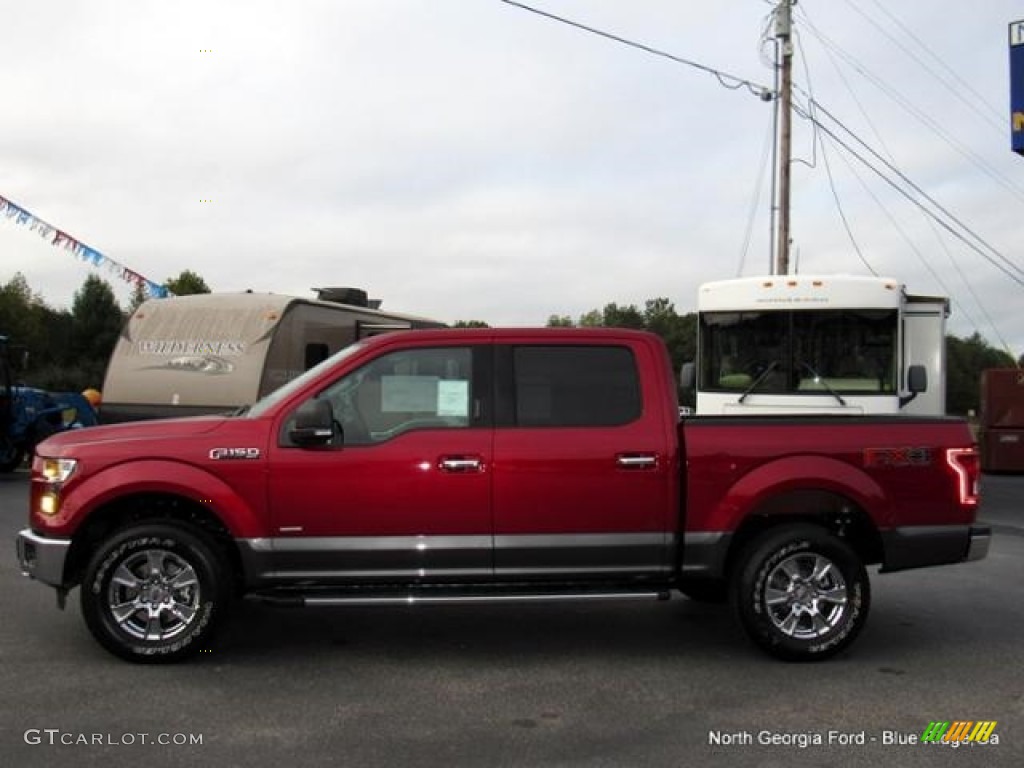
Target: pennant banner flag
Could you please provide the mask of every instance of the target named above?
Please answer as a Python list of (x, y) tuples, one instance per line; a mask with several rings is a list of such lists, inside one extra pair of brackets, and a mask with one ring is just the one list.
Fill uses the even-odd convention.
[(80, 259), (90, 263), (97, 268), (103, 267), (111, 274), (143, 290), (149, 298), (165, 298), (171, 294), (167, 287), (149, 280), (132, 270), (79, 241), (70, 235), (48, 224), (21, 207), (0, 196), (0, 214), (20, 225), (27, 225), (30, 231), (35, 232), (55, 246), (64, 248)]

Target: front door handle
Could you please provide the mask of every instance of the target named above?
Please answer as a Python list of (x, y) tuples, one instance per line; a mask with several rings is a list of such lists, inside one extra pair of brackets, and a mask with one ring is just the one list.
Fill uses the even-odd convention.
[(442, 471), (453, 473), (468, 473), (481, 472), (483, 467), (483, 462), (480, 457), (472, 456), (444, 456), (439, 461), (439, 466)]
[(616, 455), (616, 463), (620, 468), (629, 469), (652, 469), (657, 467), (658, 463), (658, 458), (656, 454), (628, 453), (625, 453)]

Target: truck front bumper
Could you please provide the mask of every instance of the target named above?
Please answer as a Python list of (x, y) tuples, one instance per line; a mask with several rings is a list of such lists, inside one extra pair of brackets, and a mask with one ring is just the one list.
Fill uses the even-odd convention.
[(56, 539), (39, 536), (29, 529), (24, 529), (18, 535), (16, 541), (18, 559), (23, 574), (46, 584), (59, 588), (64, 588), (64, 569), (66, 557), (71, 543), (70, 539)]
[(919, 526), (898, 528), (883, 532), (884, 559), (881, 572), (889, 572), (937, 565), (980, 560), (987, 556), (991, 539), (991, 528), (987, 526)]

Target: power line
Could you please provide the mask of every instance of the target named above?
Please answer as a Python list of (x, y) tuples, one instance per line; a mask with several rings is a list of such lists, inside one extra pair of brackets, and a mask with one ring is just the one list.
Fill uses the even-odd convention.
[(950, 147), (997, 183), (1005, 188), (1020, 200), (1024, 201), (1024, 189), (986, 162), (982, 157), (946, 132), (937, 121), (917, 108), (905, 97), (886, 83), (884, 79), (876, 76), (850, 54), (824, 34), (819, 31), (807, 15), (802, 13), (805, 25), (826, 49), (830, 49), (854, 70), (943, 140)]
[[(957, 225), (963, 231), (958, 231), (949, 223), (924, 206), (906, 190), (873, 165), (860, 153), (822, 122), (798, 105), (794, 107), (798, 114), (809, 120), (816, 121), (822, 131), (903, 196), (912, 202), (950, 233), (1015, 282), (1024, 287), (1024, 270), (997, 251), (907, 177), (878, 154), (818, 104), (815, 109), (824, 113), (859, 143), (874, 157), (903, 182)], [(1009, 265), (1009, 268), (985, 252), (986, 248)], [(971, 242), (966, 235), (968, 235), (978, 242)], [(1020, 274), (1014, 274), (1010, 268), (1017, 270)]]
[[(932, 274), (975, 329), (980, 332), (979, 326), (965, 306), (957, 302), (953, 293), (944, 284), (928, 263), (924, 256), (904, 232), (879, 199), (855, 170), (846, 156), (840, 155), (851, 172), (865, 190), (890, 219), (890, 221), (924, 265)], [(895, 158), (868, 112), (830, 50), (825, 46), (825, 54), (853, 101), (861, 115), (889, 160), (895, 165)], [(1001, 338), (998, 328), (978, 297), (971, 283), (952, 254), (945, 240), (940, 234), (932, 217), (922, 211), (922, 216), (977, 306), (988, 321), (996, 336)], [(808, 90), (814, 93), (810, 87), (810, 76), (808, 71)], [(918, 40), (919, 45), (926, 49), (926, 45)], [(803, 13), (806, 19), (807, 10), (803, 8)], [(894, 21), (902, 27), (898, 20), (892, 17)], [(806, 56), (804, 56), (804, 63), (806, 71)]]
[[(994, 248), (856, 135), (809, 94), (805, 94), (808, 98), (808, 108), (804, 109), (794, 103), (794, 110), (824, 133), (954, 236), (1015, 282), (1024, 286), (1024, 270)], [(745, 87), (753, 94), (765, 100), (772, 98), (774, 90), (751, 81), (644, 44), (572, 20), (515, 0), (499, 0), (506, 4), (551, 20), (698, 70), (713, 75), (722, 86), (734, 90)], [(978, 167), (1018, 196), (1024, 197), (1024, 192), (942, 131), (935, 121), (921, 114), (903, 97), (870, 73), (851, 56), (815, 28), (812, 22), (804, 16), (808, 27), (824, 46), (833, 50), (857, 71), (933, 130), (951, 146), (970, 160)], [(958, 227), (959, 231), (885, 174), (816, 117), (819, 110), (914, 192), (933, 206)]]
[[(864, 17), (938, 80), (957, 98), (980, 117), (998, 130), (1001, 136), (1005, 130), (1002, 113), (994, 106), (951, 67), (911, 30), (877, 0), (872, 0), (875, 6), (906, 35), (911, 39), (948, 73), (952, 79), (956, 81), (956, 88), (948, 82), (886, 31), (884, 27), (868, 17), (849, 0), (844, 0), (853, 10)], [(985, 107), (988, 114), (984, 114), (976, 105), (969, 104), (962, 91), (968, 91)]]
[(752, 237), (752, 232), (756, 217), (756, 212), (760, 204), (761, 191), (764, 184), (764, 179), (769, 163), (775, 128), (773, 119), (767, 132), (762, 150), (762, 155), (759, 173), (755, 186), (743, 244), (741, 249), (740, 260), (736, 274), (738, 278), (743, 272)]
[[(831, 192), (841, 221), (851, 244), (859, 259), (872, 275), (878, 276), (877, 272), (868, 261), (861, 249), (854, 234), (840, 199), (824, 143), (822, 141), (822, 158)], [(811, 95), (811, 99), (809, 103), (809, 113), (813, 116), (815, 104), (813, 97), (813, 87), (809, 68), (807, 64), (807, 58), (803, 51), (802, 39), (801, 35), (794, 35), (801, 52), (801, 59), (808, 85), (808, 90)], [(812, 163), (807, 163), (811, 169), (815, 167), (817, 155), (817, 148), (820, 138), (816, 123), (812, 119)]]
[[(900, 235), (925, 268), (942, 288), (945, 295), (950, 296), (952, 301), (957, 302), (949, 288), (945, 283), (941, 276), (928, 261), (920, 250), (896, 219), (892, 213), (858, 173), (851, 163), (848, 157), (841, 155), (849, 170), (861, 185), (864, 190), (872, 199), (889, 220), (890, 224)], [(961, 307), (973, 326), (977, 329), (977, 325), (965, 308)]]
[(965, 224), (958, 219), (953, 213), (939, 203), (901, 171), (879, 154), (837, 118), (818, 103), (815, 103), (815, 114), (811, 118), (817, 121), (816, 112), (823, 113), (838, 126), (861, 145), (875, 158), (880, 161), (918, 194), (960, 227), (965, 232), (969, 234), (980, 246), (988, 251), (1009, 268), (1024, 276), (1024, 269), (997, 250)]
[(498, 0), (504, 3), (569, 26), (657, 56), (685, 65), (714, 76), (723, 87), (733, 90), (745, 87), (753, 94), (764, 100), (771, 99), (772, 90), (767, 87), (725, 72), (670, 53), (569, 19), (514, 0)]
[(822, 143), (822, 156), (830, 188), (841, 220), (848, 237), (859, 259), (872, 274), (877, 277), (878, 274), (865, 257), (858, 244), (850, 226), (839, 198), (827, 154), (825, 150), (824, 143)]

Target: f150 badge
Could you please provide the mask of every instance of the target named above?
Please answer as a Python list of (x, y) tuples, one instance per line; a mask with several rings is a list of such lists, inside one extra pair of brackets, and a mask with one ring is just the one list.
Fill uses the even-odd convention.
[(239, 460), (258, 459), (261, 455), (260, 449), (256, 448), (215, 448), (210, 450), (209, 454), (209, 458), (213, 460)]

